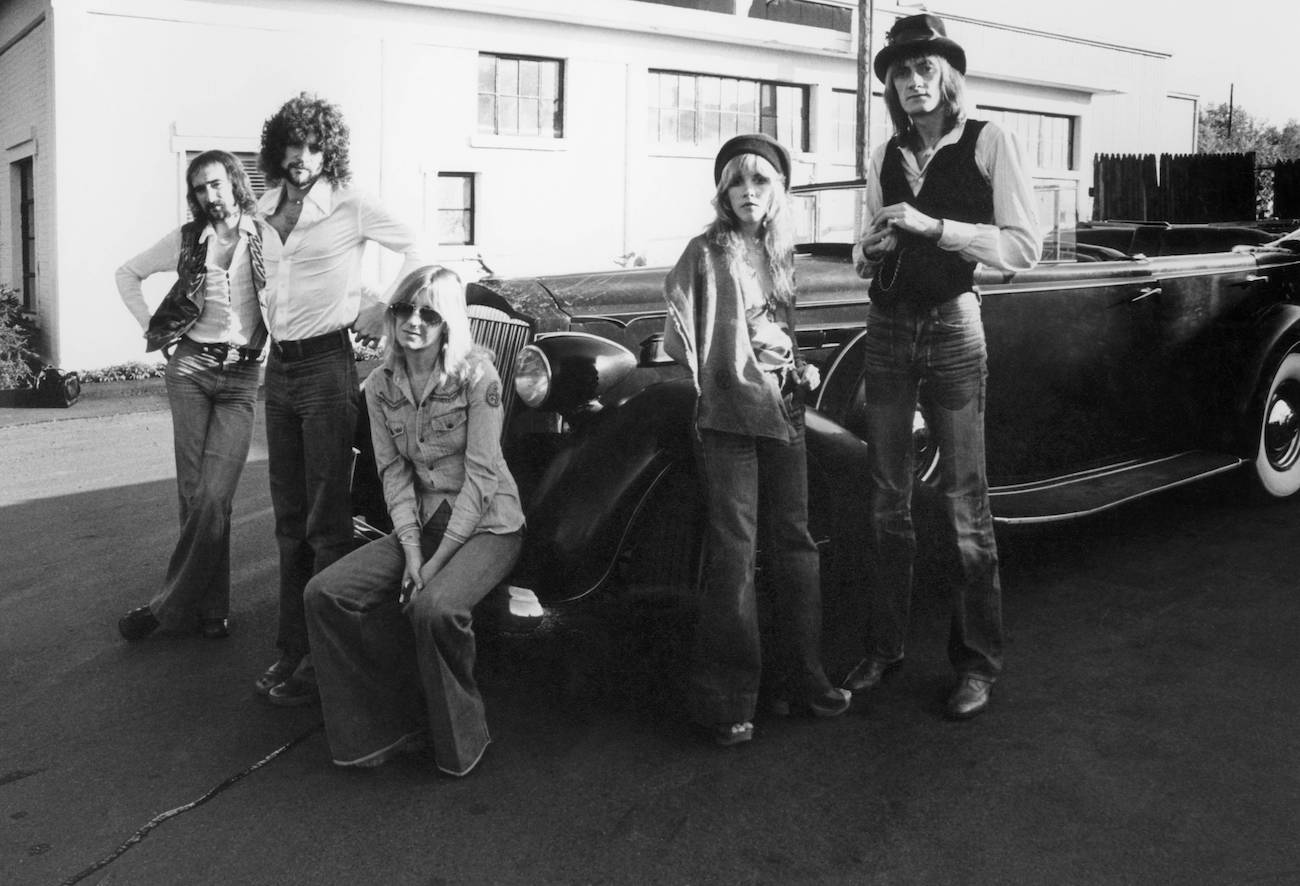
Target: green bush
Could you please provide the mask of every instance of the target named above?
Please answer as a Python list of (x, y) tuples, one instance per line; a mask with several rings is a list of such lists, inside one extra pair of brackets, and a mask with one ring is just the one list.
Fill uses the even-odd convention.
[(139, 380), (151, 378), (159, 378), (164, 376), (166, 367), (164, 363), (147, 363), (136, 361), (118, 364), (101, 369), (80, 372), (81, 380), (85, 383), (131, 380)]
[(34, 364), (39, 364), (39, 356), (27, 347), (31, 330), (30, 324), (23, 315), (23, 307), (16, 290), (7, 285), (0, 284), (0, 389), (15, 389), (29, 386), (35, 379)]

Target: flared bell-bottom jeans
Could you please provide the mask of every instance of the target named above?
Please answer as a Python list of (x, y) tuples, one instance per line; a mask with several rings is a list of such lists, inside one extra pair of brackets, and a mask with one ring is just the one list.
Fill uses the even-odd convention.
[(950, 661), (958, 673), (992, 681), (1002, 672), (1003, 634), (998, 558), (986, 477), (984, 423), (987, 370), (987, 355), (978, 296), (971, 291), (931, 308), (917, 310), (901, 305), (887, 311), (871, 306), (865, 342), (865, 402), (873, 498), (871, 515), (877, 561), (867, 652), (886, 662), (902, 658), (907, 631), (917, 545), (911, 510), (914, 473), (913, 423), (918, 396), (939, 454), (938, 480), (944, 517), (944, 541), (960, 566), (950, 589), (951, 623), (948, 647)]
[(759, 594), (755, 581), (756, 556), (761, 545), (765, 575), (763, 594), (771, 641), (767, 671), (772, 694), (797, 703), (821, 696), (831, 688), (820, 660), (821, 603), (819, 554), (808, 528), (807, 466), (801, 404), (791, 408), (791, 442), (700, 429), (696, 454), (706, 496), (705, 572), (688, 694), (689, 716), (704, 726), (749, 721), (754, 715), (764, 672)]
[[(404, 606), (397, 602), (406, 559), (396, 535), (390, 535), (362, 547), (309, 580), (305, 595), (307, 623), (329, 746), (334, 761), (342, 766), (359, 761), (427, 728), (438, 769), (453, 775), (463, 775), (475, 766), (490, 741), (484, 706), (474, 675), (476, 649), (471, 613), (474, 606), (510, 573), (522, 547), (522, 532), (501, 535), (482, 533), (472, 536), (429, 583)], [(447, 520), (434, 518), (420, 539), (426, 560), (436, 550)]]
[(352, 456), (360, 398), (358, 378), (351, 347), (340, 348), (297, 360), (282, 360), (272, 348), (266, 371), (266, 415), (269, 477), (280, 565), (279, 612), (276, 646), (287, 659), (302, 659), (309, 650), (302, 595), (309, 579), (354, 549), (350, 491)]
[(228, 616), (230, 595), (230, 544), (232, 503), (250, 448), (259, 378), (259, 364), (219, 360), (182, 338), (167, 363), (165, 379), (172, 419), (181, 533), (168, 564), (161, 590), (149, 601), (151, 611), (165, 630), (191, 629), (200, 618), (224, 618)]

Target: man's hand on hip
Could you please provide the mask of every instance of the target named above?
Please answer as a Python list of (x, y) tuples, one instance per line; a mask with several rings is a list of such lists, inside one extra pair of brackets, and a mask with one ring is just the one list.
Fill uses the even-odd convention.
[(357, 318), (352, 327), (356, 337), (362, 343), (373, 347), (378, 345), (385, 333), (384, 318), (386, 307), (383, 303), (372, 297), (363, 296), (362, 303)]

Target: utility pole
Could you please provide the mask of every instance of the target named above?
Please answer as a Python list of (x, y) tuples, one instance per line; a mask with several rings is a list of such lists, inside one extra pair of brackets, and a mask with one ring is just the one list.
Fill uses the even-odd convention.
[(1235, 84), (1230, 83), (1230, 88), (1229, 107), (1227, 125), (1227, 138), (1231, 140), (1233, 126), (1234, 104), (1234, 90)]
[(857, 94), (856, 121), (856, 176), (865, 180), (870, 156), (871, 93), (870, 65), (874, 11), (874, 0), (858, 0)]

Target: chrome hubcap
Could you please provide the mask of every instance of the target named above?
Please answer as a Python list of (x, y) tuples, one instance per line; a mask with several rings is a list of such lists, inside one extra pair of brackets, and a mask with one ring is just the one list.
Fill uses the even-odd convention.
[(1295, 466), (1300, 454), (1300, 412), (1297, 408), (1297, 391), (1293, 385), (1274, 393), (1267, 411), (1263, 435), (1264, 454), (1272, 468), (1280, 472), (1286, 471)]
[(921, 480), (927, 480), (933, 474), (937, 467), (937, 453), (932, 436), (921, 410), (917, 409), (914, 415), (912, 434), (913, 446), (913, 463), (916, 477)]

